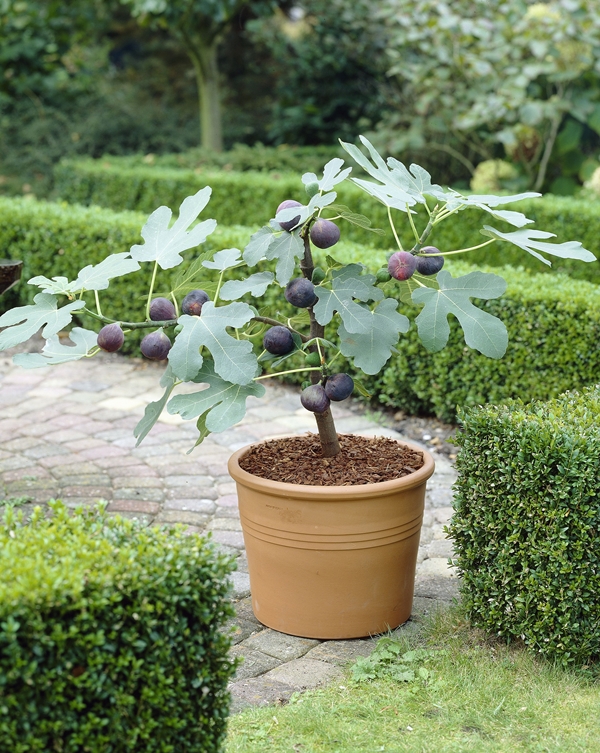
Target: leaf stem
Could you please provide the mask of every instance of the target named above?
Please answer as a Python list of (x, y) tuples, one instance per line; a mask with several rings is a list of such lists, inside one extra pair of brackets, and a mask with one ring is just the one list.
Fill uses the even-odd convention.
[(277, 320), (269, 317), (259, 316), (254, 316), (251, 321), (255, 321), (260, 322), (274, 326), (284, 326), (292, 332), (299, 335), (303, 342), (307, 342), (310, 338), (308, 336), (304, 335), (288, 325), (284, 325)]
[(400, 241), (398, 236), (392, 219), (391, 213), (391, 209), (388, 205), (387, 209), (388, 217), (391, 228), (397, 244), (400, 250), (400, 251), (404, 251), (403, 247)]
[(267, 374), (254, 378), (254, 381), (257, 381), (269, 378), (295, 373), (314, 371), (321, 371), (321, 367), (308, 367), (306, 368), (296, 369), (273, 373)]
[(410, 207), (408, 203), (406, 203), (407, 214), (415, 239), (418, 244), (419, 240), (419, 235), (416, 228), (412, 217), (412, 213), (410, 209)]
[(221, 270), (219, 277), (218, 284), (217, 282), (217, 287), (214, 298), (214, 304), (216, 304), (218, 300), (220, 291), (221, 286), (222, 288), (223, 278), (225, 270)]
[(440, 252), (438, 255), (444, 256), (456, 254), (463, 253), (481, 248), (486, 246), (494, 242), (499, 239), (493, 238), (476, 246), (447, 252)]
[(95, 290), (94, 293), (97, 310), (99, 316), (102, 316), (102, 312), (99, 299), (99, 295), (97, 290)]
[(155, 261), (153, 269), (151, 281), (146, 306), (146, 318), (150, 320), (150, 305), (158, 268), (158, 261)]

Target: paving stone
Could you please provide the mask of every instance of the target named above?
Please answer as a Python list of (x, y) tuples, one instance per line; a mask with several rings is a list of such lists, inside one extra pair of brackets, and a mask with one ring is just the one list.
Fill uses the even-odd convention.
[(126, 450), (112, 445), (105, 445), (84, 450), (78, 453), (82, 457), (94, 461), (100, 459), (104, 459), (108, 458), (112, 459), (117, 456), (126, 457)]
[(36, 437), (19, 437), (2, 443), (3, 447), (8, 451), (16, 453), (23, 451), (35, 446), (40, 442)]
[(302, 689), (314, 688), (343, 677), (343, 672), (337, 667), (327, 662), (303, 657), (283, 664), (269, 671), (266, 676), (271, 679), (288, 684), (295, 688)]
[(156, 518), (156, 523), (179, 523), (203, 527), (207, 524), (210, 519), (208, 515), (190, 511), (170, 510), (163, 510)]
[(230, 651), (231, 659), (242, 658), (243, 660), (238, 667), (235, 674), (235, 680), (241, 680), (262, 675), (280, 665), (280, 660), (256, 650), (248, 649), (245, 645), (245, 641), (232, 647)]
[(333, 640), (321, 642), (306, 654), (306, 659), (313, 659), (330, 663), (338, 666), (343, 667), (354, 661), (359, 657), (370, 656), (376, 645), (376, 640), (371, 640), (355, 639), (357, 640), (335, 641)]
[(23, 451), (22, 450), (22, 455), (34, 459), (39, 459), (62, 454), (67, 455), (71, 455), (72, 454), (68, 448), (52, 443), (43, 442)]
[(454, 576), (455, 572), (455, 568), (449, 567), (447, 557), (431, 557), (424, 560), (418, 568), (417, 572), (418, 576), (423, 577), (431, 576), (450, 577)]
[(215, 542), (227, 545), (237, 549), (243, 549), (244, 547), (243, 533), (232, 531), (217, 530), (212, 532), (213, 539)]
[(244, 598), (250, 595), (250, 580), (248, 574), (244, 572), (235, 571), (229, 575), (229, 579), (232, 584), (232, 591), (231, 598), (236, 599)]
[(415, 596), (422, 597), (449, 602), (458, 597), (459, 591), (459, 580), (457, 577), (451, 578), (443, 576), (434, 577), (430, 576), (421, 576), (417, 574), (415, 581)]
[(155, 515), (159, 513), (160, 509), (160, 505), (155, 502), (143, 500), (119, 499), (115, 499), (110, 504), (108, 508), (109, 511), (114, 512), (143, 513), (149, 515)]
[(121, 476), (116, 476), (112, 478), (112, 485), (115, 489), (128, 488), (163, 488), (163, 479), (153, 475), (138, 476), (135, 471), (131, 471), (130, 475), (125, 477)]
[(233, 604), (238, 618), (254, 623), (262, 628), (262, 624), (258, 621), (253, 612), (251, 598), (249, 597), (237, 601)]
[(110, 385), (104, 383), (91, 380), (83, 380), (69, 383), (69, 388), (73, 390), (85, 392), (99, 392), (108, 389)]
[(228, 621), (223, 628), (222, 632), (231, 637), (232, 645), (236, 645), (250, 637), (254, 633), (263, 626), (258, 627), (255, 623), (250, 622), (236, 618), (235, 618)]
[(234, 682), (229, 686), (231, 697), (230, 714), (238, 713), (249, 707), (286, 703), (296, 690), (291, 686), (264, 676)]
[(34, 466), (33, 460), (25, 457), (15, 455), (2, 460), (0, 460), (0, 472), (10, 471)]
[[(184, 494), (189, 495), (191, 490), (187, 489), (183, 489), (180, 487), (175, 487), (173, 488), (169, 488), (165, 490), (165, 498), (169, 500), (176, 500), (181, 499)], [(218, 495), (216, 489), (213, 487), (206, 486), (198, 488), (198, 498), (203, 499), (216, 500)]]
[(211, 515), (215, 512), (216, 508), (215, 502), (213, 500), (200, 498), (202, 499), (192, 499), (166, 500), (163, 507), (166, 510), (174, 510), (194, 512), (206, 515)]
[(256, 650), (274, 657), (283, 662), (287, 662), (305, 655), (311, 649), (320, 644), (318, 640), (298, 637), (284, 634), (268, 628), (255, 634), (244, 642), (244, 646), (252, 650)]
[(79, 462), (76, 464), (70, 463), (67, 465), (57, 465), (52, 468), (52, 475), (62, 479), (65, 476), (72, 476), (74, 471), (77, 471), (77, 474), (81, 476), (86, 476), (92, 474), (96, 474), (101, 470), (94, 463), (86, 462)]
[(216, 504), (220, 507), (225, 507), (238, 508), (238, 498), (237, 494), (228, 494), (217, 497)]
[(221, 518), (234, 518), (239, 520), (239, 516), (240, 517), (238, 508), (226, 507), (219, 507), (215, 506), (214, 515), (216, 519)]
[(107, 500), (112, 499), (113, 494), (111, 489), (109, 487), (83, 486), (78, 486), (74, 487), (61, 487), (60, 491), (61, 497), (72, 497), (95, 498), (101, 498)]
[(162, 502), (164, 497), (162, 489), (158, 488), (142, 488), (131, 487), (127, 488), (121, 488), (115, 491), (116, 493), (121, 500), (130, 499), (134, 500), (136, 499), (157, 502)]
[(204, 475), (197, 475), (177, 476), (169, 474), (163, 478), (165, 487), (184, 487), (180, 492), (180, 494), (184, 494), (189, 490), (185, 487), (193, 488), (211, 486), (213, 485), (213, 480), (211, 477)]
[(134, 473), (137, 475), (149, 475), (158, 476), (158, 472), (147, 465), (141, 459), (130, 456), (117, 457), (111, 458), (100, 458), (95, 461), (96, 465), (106, 470), (107, 473), (112, 476), (121, 476), (127, 473)]
[[(62, 477), (60, 481), (61, 485), (66, 486), (94, 486), (111, 487), (111, 481), (109, 477), (98, 472), (96, 468), (96, 473), (67, 476)], [(80, 468), (73, 468), (70, 470), (80, 470)]]
[(452, 517), (454, 513), (454, 509), (450, 506), (436, 508), (435, 513), (434, 512), (436, 522), (442, 525), (447, 525)]
[(434, 539), (427, 547), (427, 554), (429, 558), (437, 557), (450, 558), (453, 556), (454, 551), (452, 541), (449, 539)]
[(59, 467), (81, 463), (81, 459), (77, 454), (70, 452), (63, 454), (56, 454), (40, 458), (39, 461), (40, 465), (53, 470)]
[(239, 518), (214, 518), (208, 526), (208, 530), (215, 531), (242, 531), (241, 522), (240, 524)]

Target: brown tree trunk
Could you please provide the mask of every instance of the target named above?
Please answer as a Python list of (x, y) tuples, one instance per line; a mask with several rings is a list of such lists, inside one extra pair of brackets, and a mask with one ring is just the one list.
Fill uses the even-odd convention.
[[(331, 411), (328, 410), (320, 414), (314, 413), (315, 417), (320, 441), (324, 457), (332, 457), (341, 452), (336, 429)], [(301, 264), (301, 268), (305, 277), (311, 279), (314, 267), (308, 234), (306, 233), (303, 238), (304, 244), (304, 257)], [(312, 306), (308, 308), (310, 319), (310, 338), (319, 337), (324, 339), (324, 327), (318, 323), (314, 315)], [(315, 371), (311, 373), (311, 383), (316, 384), (320, 379), (320, 373)], [(311, 348), (317, 350), (316, 345)]]

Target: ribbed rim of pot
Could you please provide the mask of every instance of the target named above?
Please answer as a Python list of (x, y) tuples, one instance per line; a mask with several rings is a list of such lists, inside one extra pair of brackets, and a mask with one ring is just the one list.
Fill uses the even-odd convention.
[(408, 441), (398, 440), (398, 444), (408, 447), (423, 454), (424, 462), (423, 466), (415, 472), (399, 478), (377, 483), (363, 484), (344, 486), (323, 486), (295, 484), (270, 480), (250, 474), (239, 466), (239, 459), (253, 447), (262, 443), (258, 442), (242, 448), (232, 454), (228, 462), (228, 469), (233, 479), (248, 487), (258, 490), (263, 490), (269, 487), (276, 489), (278, 494), (288, 495), (303, 498), (313, 498), (317, 493), (321, 496), (327, 496), (331, 499), (336, 497), (342, 499), (355, 496), (359, 494), (363, 497), (374, 497), (384, 495), (397, 488), (409, 489), (418, 486), (431, 477), (435, 468), (435, 463), (431, 454), (421, 447)]

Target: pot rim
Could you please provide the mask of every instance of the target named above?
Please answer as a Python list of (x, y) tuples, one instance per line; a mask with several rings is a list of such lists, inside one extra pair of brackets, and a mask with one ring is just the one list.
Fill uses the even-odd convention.
[(330, 502), (335, 498), (346, 499), (357, 496), (366, 497), (375, 497), (387, 494), (396, 489), (410, 489), (426, 482), (434, 472), (435, 464), (433, 457), (428, 451), (420, 446), (409, 441), (401, 440), (394, 440), (401, 444), (423, 454), (424, 464), (420, 469), (408, 475), (387, 481), (374, 483), (343, 486), (321, 486), (297, 484), (275, 481), (250, 474), (239, 466), (239, 459), (248, 452), (251, 448), (264, 442), (255, 442), (236, 451), (230, 456), (228, 463), (228, 470), (233, 479), (247, 487), (257, 490), (273, 489), (278, 494), (310, 499), (316, 496), (327, 497)]

